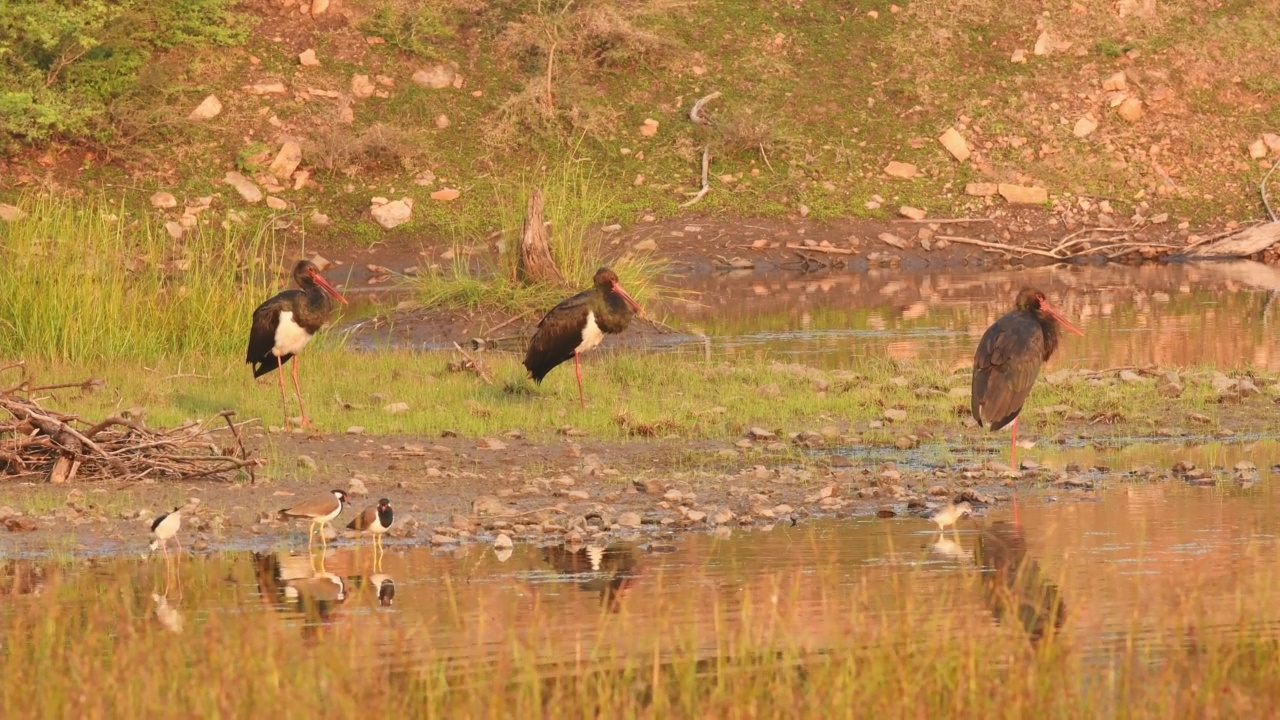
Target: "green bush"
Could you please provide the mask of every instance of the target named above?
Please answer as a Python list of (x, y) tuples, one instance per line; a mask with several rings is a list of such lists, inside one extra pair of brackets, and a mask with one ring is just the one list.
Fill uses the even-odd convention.
[(55, 138), (104, 142), (113, 138), (113, 109), (136, 92), (139, 72), (155, 52), (187, 47), (243, 44), (248, 32), (248, 17), (233, 10), (238, 0), (185, 0), (163, 3), (146, 0), (8, 0), (0, 5), (0, 146), (21, 143), (37, 143)]

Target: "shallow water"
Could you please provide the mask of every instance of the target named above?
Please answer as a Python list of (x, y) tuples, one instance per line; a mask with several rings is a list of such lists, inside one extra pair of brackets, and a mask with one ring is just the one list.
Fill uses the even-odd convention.
[[(914, 631), (945, 637), (1010, 629), (1033, 642), (1050, 633), (1102, 667), (1128, 643), (1149, 644), (1153, 650), (1186, 640), (1187, 621), (1199, 642), (1234, 633), (1276, 636), (1280, 607), (1260, 601), (1280, 574), (1280, 523), (1270, 482), (1245, 490), (1196, 489), (1179, 483), (1119, 485), (1096, 493), (1023, 493), (1018, 527), (1004, 507), (961, 522), (957, 532), (942, 534), (928, 521), (916, 517), (820, 519), (747, 531), (742, 529), (655, 539), (650, 535), (581, 547), (519, 545), (505, 558), (484, 542), (444, 551), (413, 544), (389, 544), (378, 569), (370, 546), (345, 544), (309, 560), (304, 549), (241, 551), (185, 556), (171, 573), (160, 557), (121, 556), (78, 560), (10, 559), (0, 564), (0, 615), (32, 602), (87, 608), (105, 588), (138, 595), (138, 605), (152, 610), (131, 620), (199, 636), (201, 624), (212, 616), (250, 628), (265, 622), (319, 643), (339, 628), (373, 640), (363, 661), (413, 667), (429, 660), (459, 667), (511, 661), (513, 648), (538, 665), (673, 655), (678, 650), (711, 659), (737, 642), (818, 651), (846, 644), (889, 641), (909, 621)], [(294, 532), (277, 541), (298, 544)]]

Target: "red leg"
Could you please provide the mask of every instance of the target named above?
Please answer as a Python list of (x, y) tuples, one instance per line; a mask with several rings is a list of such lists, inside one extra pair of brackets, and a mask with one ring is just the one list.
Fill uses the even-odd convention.
[(314, 427), (305, 412), (301, 396), (298, 378), (298, 369), (301, 356), (295, 355), (293, 361), (292, 375), (295, 388), (295, 393), (299, 406), (302, 419), (301, 422), (302, 426), (307, 428)]
[(281, 358), (277, 355), (278, 372), (282, 404), (283, 418), (284, 427), (287, 432), (290, 428), (289, 413), (288, 413), (283, 370)]
[[(1013, 462), (1013, 469), (1015, 473), (1019, 470), (1016, 458), (1017, 442), (1017, 427), (1018, 419), (1014, 418), (1011, 427), (1012, 438), (1011, 443), (1011, 455)], [(1020, 527), (1020, 519), (1018, 503), (1018, 492), (1015, 478), (1014, 482), (1013, 503), (1014, 525)]]
[(575, 350), (574, 356), (575, 364), (575, 370), (580, 397), (580, 404), (581, 408), (585, 409), (585, 397), (583, 388), (582, 376), (579, 355)]

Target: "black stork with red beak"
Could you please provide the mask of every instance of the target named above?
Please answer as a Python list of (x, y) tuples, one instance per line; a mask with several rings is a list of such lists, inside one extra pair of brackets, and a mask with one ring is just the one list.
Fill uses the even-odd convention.
[(1067, 320), (1047, 302), (1043, 293), (1031, 288), (1023, 288), (1016, 297), (1016, 309), (1005, 314), (986, 330), (975, 353), (971, 389), (971, 411), (978, 424), (997, 431), (1009, 424), (1012, 433), (1011, 448), (1011, 464), (1016, 471), (1017, 425), (1018, 417), (1044, 363), (1048, 361), (1059, 345), (1060, 326), (1078, 335), (1083, 335), (1082, 331)]
[[(261, 304), (254, 312), (246, 358), (246, 362), (252, 364), (255, 379), (274, 370), (279, 370), (280, 388), (285, 428), (289, 429), (289, 422), (283, 372), (283, 365), (300, 352), (314, 335), (327, 321), (334, 306), (331, 298), (346, 304), (347, 300), (321, 276), (319, 268), (312, 262), (304, 259), (295, 264), (293, 274), (294, 280), (300, 289), (285, 290)], [(304, 428), (312, 426), (303, 406), (298, 380), (298, 361), (294, 360), (292, 376)]]
[(608, 268), (600, 268), (594, 275), (594, 287), (579, 293), (559, 303), (542, 318), (531, 341), (523, 363), (535, 382), (539, 383), (553, 368), (570, 359), (574, 360), (581, 406), (585, 407), (579, 354), (598, 346), (605, 335), (622, 332), (629, 324), (633, 315), (638, 313), (643, 317), (644, 311), (637, 302), (623, 289), (615, 272)]

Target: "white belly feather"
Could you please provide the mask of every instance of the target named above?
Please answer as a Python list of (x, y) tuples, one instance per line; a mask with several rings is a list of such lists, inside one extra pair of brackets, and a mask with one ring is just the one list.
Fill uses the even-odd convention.
[(294, 321), (292, 311), (282, 311), (279, 316), (274, 338), (274, 344), (271, 351), (274, 356), (281, 357), (288, 355), (296, 355), (306, 346), (311, 337), (305, 329)]
[(575, 352), (580, 353), (585, 352), (594, 348), (600, 344), (604, 336), (603, 332), (599, 327), (597, 323), (593, 312), (589, 311), (586, 324), (582, 331), (582, 338), (580, 344), (575, 348)]

